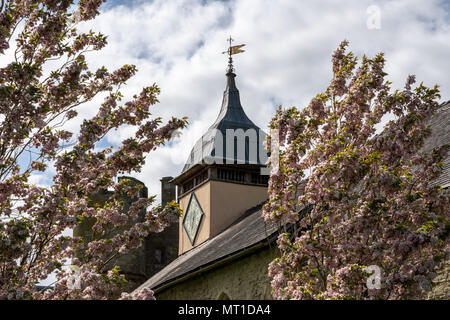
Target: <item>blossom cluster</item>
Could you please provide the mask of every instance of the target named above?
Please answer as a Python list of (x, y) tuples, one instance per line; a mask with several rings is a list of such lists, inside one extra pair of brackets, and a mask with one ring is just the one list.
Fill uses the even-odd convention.
[[(13, 61), (0, 69), (0, 299), (102, 299), (119, 298), (125, 286), (125, 280), (119, 269), (111, 265), (112, 257), (140, 246), (150, 232), (160, 232), (178, 217), (180, 209), (174, 202), (164, 207), (154, 205), (154, 197), (139, 199), (126, 208), (123, 200), (127, 197), (133, 199), (137, 197), (140, 188), (126, 179), (116, 181), (116, 176), (139, 172), (151, 152), (171, 138), (173, 131), (186, 126), (186, 119), (173, 118), (166, 123), (151, 116), (151, 106), (157, 103), (158, 87), (154, 84), (144, 88), (129, 101), (123, 102), (119, 88), (138, 71), (135, 66), (127, 65), (111, 72), (105, 67), (90, 71), (85, 56), (88, 52), (101, 50), (106, 44), (106, 37), (101, 33), (77, 31), (77, 23), (95, 18), (104, 0), (19, 0), (2, 2), (0, 10), (0, 55), (14, 48)], [(84, 120), (78, 134), (62, 129), (65, 122), (78, 116), (77, 107), (99, 95), (106, 97), (95, 116)], [(127, 125), (137, 127), (137, 134), (116, 147), (97, 149), (98, 143), (111, 131)], [(92, 232), (94, 236), (89, 239), (80, 234), (67, 236), (67, 230), (74, 230), (87, 220), (93, 221)], [(52, 175), (52, 185), (48, 187), (31, 184), (30, 176), (43, 172)], [(47, 290), (36, 292), (35, 285), (51, 274), (56, 274), (57, 281)], [(73, 274), (65, 267), (70, 263), (78, 268), (80, 280), (74, 289), (72, 285)], [(139, 299), (152, 299), (154, 294), (146, 290), (129, 297)], [(111, 194), (104, 202), (95, 202), (92, 197), (106, 191)], [(47, 169), (51, 164), (54, 168), (54, 173)]]
[[(383, 71), (385, 62), (382, 52), (371, 59), (364, 56), (360, 64), (354, 54), (345, 50), (349, 43), (344, 40), (332, 56), (333, 79), (325, 92), (317, 95), (305, 108), (278, 109), (270, 127), (279, 131), (280, 150), (279, 169), (269, 177), (269, 200), (262, 210), (265, 221), (300, 226), (287, 234), (281, 234), (277, 242), (282, 255), (269, 265), (269, 275), (272, 279), (273, 297), (280, 299), (400, 299), (421, 297), (425, 292), (431, 289), (436, 270), (445, 259), (450, 249), (448, 234), (450, 222), (450, 191), (433, 183), (443, 169), (443, 161), (447, 156), (449, 145), (438, 146), (431, 150), (424, 148), (424, 142), (430, 134), (429, 119), (440, 108), (438, 87), (429, 88), (421, 84), (414, 88), (415, 76), (408, 76), (404, 90), (392, 91)], [(372, 265), (378, 266), (382, 272), (380, 289), (367, 288), (366, 281), (370, 275), (364, 268)], [(394, 117), (378, 133), (377, 128), (387, 115)], [(300, 208), (310, 207), (305, 216), (299, 217)]]

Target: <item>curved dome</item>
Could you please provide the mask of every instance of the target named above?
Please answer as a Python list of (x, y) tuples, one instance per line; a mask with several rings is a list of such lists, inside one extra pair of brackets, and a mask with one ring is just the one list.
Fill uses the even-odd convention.
[(266, 150), (263, 144), (265, 140), (266, 134), (248, 118), (243, 109), (240, 102), (239, 92), (235, 84), (235, 79), (236, 75), (232, 72), (227, 72), (227, 86), (224, 92), (222, 106), (219, 114), (216, 120), (207, 131), (195, 144), (181, 173), (181, 175), (198, 164), (210, 164), (214, 163), (221, 164), (249, 164), (265, 166), (267, 158)]

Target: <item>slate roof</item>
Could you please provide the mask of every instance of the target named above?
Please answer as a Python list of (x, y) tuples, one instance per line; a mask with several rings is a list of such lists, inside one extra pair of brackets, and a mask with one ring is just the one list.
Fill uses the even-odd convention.
[[(266, 224), (261, 215), (261, 209), (262, 203), (258, 206), (250, 209), (227, 229), (213, 238), (184, 253), (144, 283), (138, 288), (148, 287), (154, 290), (183, 276), (213, 264), (233, 254), (244, 251), (260, 243), (271, 241), (275, 239), (277, 232), (277, 227), (272, 224)], [(434, 148), (450, 142), (450, 101), (446, 101), (435, 114), (430, 121), (432, 132), (431, 136), (424, 142), (423, 151), (428, 152)], [(445, 163), (444, 170), (436, 182), (438, 184), (444, 187), (450, 187), (450, 153), (444, 162)]]
[(154, 290), (164, 284), (172, 281), (184, 275), (195, 271), (212, 264), (230, 255), (254, 246), (259, 243), (267, 243), (275, 238), (270, 239), (277, 231), (277, 226), (273, 224), (265, 223), (261, 215), (261, 210), (262, 204), (250, 209), (241, 217), (229, 227), (213, 238), (206, 241), (181, 255), (167, 266), (144, 283), (138, 288), (148, 287)]
[[(441, 105), (438, 111), (432, 116), (430, 123), (430, 127), (432, 131), (431, 136), (424, 141), (423, 151), (430, 152), (434, 148), (446, 144), (450, 144), (450, 100)], [(450, 187), (450, 151), (447, 157), (444, 162), (444, 168), (442, 174), (436, 179), (435, 183), (444, 187)]]
[[(210, 163), (215, 160), (220, 160), (223, 164), (227, 159), (227, 145), (235, 148), (234, 159), (228, 159), (238, 163), (259, 165), (264, 166), (267, 159), (266, 154), (261, 151), (265, 158), (261, 159), (260, 150), (266, 150), (263, 144), (266, 134), (262, 130), (249, 119), (241, 105), (239, 91), (236, 86), (235, 81), (236, 75), (230, 71), (226, 74), (227, 78), (227, 84), (223, 96), (222, 104), (220, 112), (216, 120), (202, 137), (196, 143), (191, 151), (189, 156), (180, 176), (195, 166), (205, 162)], [(256, 140), (253, 139), (245, 142), (245, 155), (238, 157), (234, 141), (227, 141), (226, 132), (227, 129), (241, 129), (245, 132), (249, 129), (254, 129), (256, 133)], [(253, 144), (256, 149), (256, 155), (249, 155), (249, 144)], [(222, 135), (219, 140), (218, 134)]]

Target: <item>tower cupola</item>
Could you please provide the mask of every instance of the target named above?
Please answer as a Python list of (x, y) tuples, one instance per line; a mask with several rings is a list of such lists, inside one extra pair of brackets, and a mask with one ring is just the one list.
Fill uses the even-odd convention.
[(246, 209), (258, 204), (267, 198), (267, 184), (268, 176), (261, 174), (261, 168), (264, 168), (267, 160), (267, 153), (263, 143), (267, 135), (258, 126), (254, 124), (246, 114), (241, 104), (239, 93), (235, 81), (236, 76), (232, 62), (232, 54), (243, 52), (241, 46), (231, 46), (231, 37), (228, 51), (229, 57), (226, 75), (226, 86), (219, 115), (203, 136), (197, 141), (190, 153), (181, 173), (173, 181), (178, 187), (178, 200), (184, 213), (180, 220), (180, 229), (179, 252), (181, 254), (221, 232), (243, 214)]

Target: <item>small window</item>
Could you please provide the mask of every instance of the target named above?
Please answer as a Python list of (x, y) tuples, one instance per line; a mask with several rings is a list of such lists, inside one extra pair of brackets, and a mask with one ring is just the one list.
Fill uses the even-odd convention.
[(194, 187), (194, 180), (193, 180), (189, 181), (190, 182), (184, 184), (183, 187), (183, 193), (187, 192), (188, 191)]
[(229, 296), (224, 292), (221, 292), (219, 295), (217, 300), (231, 300)]
[(234, 170), (219, 168), (218, 171), (218, 177), (220, 180), (231, 181), (241, 182), (245, 182), (245, 172)]
[(158, 263), (161, 263), (162, 262), (163, 254), (162, 250), (160, 249), (155, 249), (154, 254), (155, 261)]
[(267, 185), (268, 183), (269, 176), (267, 175), (262, 175), (258, 173), (252, 173), (251, 176), (251, 180), (252, 184), (256, 184)]

